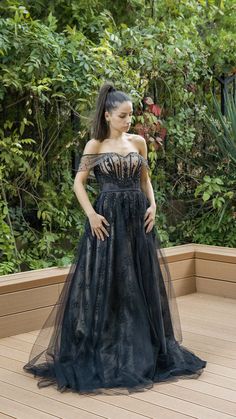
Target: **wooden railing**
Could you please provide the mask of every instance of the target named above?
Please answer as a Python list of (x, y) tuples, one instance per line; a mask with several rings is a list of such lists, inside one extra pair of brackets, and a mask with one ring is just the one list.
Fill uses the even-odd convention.
[[(4, 337), (39, 329), (50, 312), (58, 298), (70, 268), (61, 268), (53, 267), (51, 268), (42, 269), (1, 276), (0, 277), (0, 337)], [(236, 249), (232, 248), (194, 244), (188, 244), (163, 249), (165, 255), (168, 263), (176, 297), (190, 293), (199, 292), (217, 295), (232, 298), (236, 298)]]

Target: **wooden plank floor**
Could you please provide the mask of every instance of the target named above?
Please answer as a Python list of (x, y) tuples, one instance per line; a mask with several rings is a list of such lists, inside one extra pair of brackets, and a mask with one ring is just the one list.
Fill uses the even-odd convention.
[(208, 361), (207, 368), (198, 379), (184, 379), (173, 382), (155, 384), (153, 388), (147, 391), (130, 395), (96, 395), (80, 395), (70, 392), (61, 393), (53, 387), (39, 389), (36, 384), (37, 379), (22, 370), (22, 366), (28, 359), (28, 355), (35, 338), (37, 331), (0, 339), (0, 419), (7, 418), (35, 419), (39, 418), (92, 419), (100, 418), (119, 419), (125, 419), (158, 418), (162, 419), (207, 418), (217, 419), (236, 418), (236, 301), (232, 299), (199, 293), (194, 293), (177, 298), (181, 320), (183, 336), (183, 345)]

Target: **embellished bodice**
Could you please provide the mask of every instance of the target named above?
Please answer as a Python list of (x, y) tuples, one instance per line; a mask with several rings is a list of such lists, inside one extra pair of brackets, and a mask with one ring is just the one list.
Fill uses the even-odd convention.
[(137, 152), (133, 151), (124, 156), (116, 152), (109, 152), (93, 154), (84, 154), (81, 158), (78, 170), (92, 170), (89, 177), (95, 179), (98, 183), (101, 190), (107, 190), (110, 188), (134, 188), (140, 189), (140, 178), (142, 167), (148, 168), (148, 161), (141, 155)]

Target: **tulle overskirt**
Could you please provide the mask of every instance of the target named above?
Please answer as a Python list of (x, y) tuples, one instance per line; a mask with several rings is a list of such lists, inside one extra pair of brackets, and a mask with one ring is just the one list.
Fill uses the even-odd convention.
[(53, 385), (60, 391), (69, 390), (84, 393), (126, 394), (151, 388), (154, 383), (181, 378), (197, 378), (206, 366), (206, 362), (182, 345), (182, 335), (179, 314), (168, 265), (155, 226), (148, 234), (144, 230), (144, 215), (149, 203), (144, 193), (140, 190), (131, 188), (124, 191), (114, 191), (111, 186), (99, 194), (94, 203), (95, 210), (106, 218), (110, 225), (106, 227), (109, 234), (103, 241), (93, 236), (88, 219), (86, 219), (83, 233), (79, 240), (74, 259), (57, 302), (39, 332), (33, 345), (28, 362), (24, 365), (23, 369), (38, 378), (38, 387)]

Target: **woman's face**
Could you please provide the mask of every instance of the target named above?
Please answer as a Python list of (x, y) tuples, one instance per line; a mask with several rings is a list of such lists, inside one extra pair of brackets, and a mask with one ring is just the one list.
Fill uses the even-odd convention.
[(109, 123), (110, 131), (114, 130), (122, 132), (125, 132), (129, 130), (131, 123), (133, 111), (132, 102), (128, 101), (126, 101), (117, 105), (119, 106), (111, 111), (113, 112), (110, 113), (106, 111), (105, 113), (105, 117), (108, 121)]

